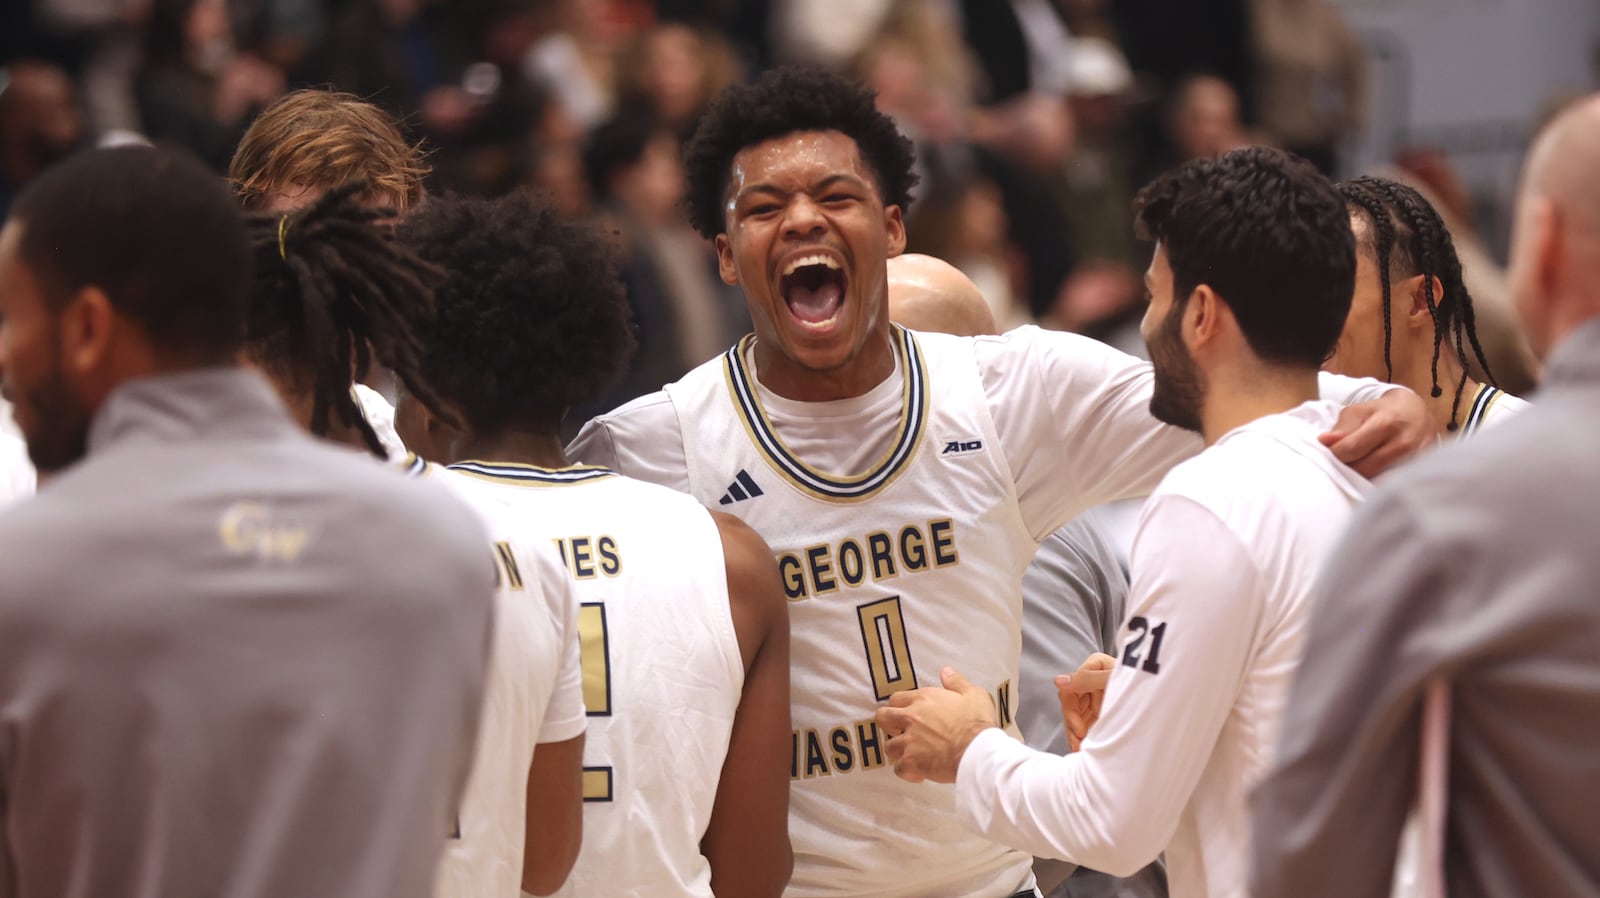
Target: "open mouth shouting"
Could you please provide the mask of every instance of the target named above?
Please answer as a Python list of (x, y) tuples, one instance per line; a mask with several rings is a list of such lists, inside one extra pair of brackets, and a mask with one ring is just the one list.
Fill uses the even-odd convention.
[(779, 292), (796, 324), (808, 331), (817, 333), (829, 331), (838, 322), (845, 299), (847, 280), (845, 272), (839, 260), (831, 254), (812, 252), (794, 257), (783, 269), (779, 282)]

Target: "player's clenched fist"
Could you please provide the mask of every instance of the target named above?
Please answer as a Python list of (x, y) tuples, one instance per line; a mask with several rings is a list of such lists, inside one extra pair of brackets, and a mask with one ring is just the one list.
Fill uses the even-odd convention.
[(1055, 682), (1070, 750), (1076, 752), (1100, 714), (1107, 684), (1117, 659), (1103, 653), (1093, 653), (1074, 674), (1057, 676)]
[(993, 700), (986, 691), (972, 684), (954, 668), (946, 667), (941, 672), (942, 687), (929, 687), (893, 694), (888, 707), (881, 707), (876, 713), (876, 722), (889, 736), (887, 751), (896, 775), (911, 782), (933, 781), (954, 784), (962, 756), (974, 738), (985, 729), (999, 726)]

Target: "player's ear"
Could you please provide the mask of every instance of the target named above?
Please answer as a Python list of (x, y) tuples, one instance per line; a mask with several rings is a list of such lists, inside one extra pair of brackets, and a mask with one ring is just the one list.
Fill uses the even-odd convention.
[(885, 221), (887, 241), (886, 256), (892, 258), (899, 255), (906, 249), (906, 232), (902, 209), (897, 205), (890, 205), (885, 208)]
[(1436, 307), (1443, 300), (1443, 287), (1441, 281), (1435, 276), (1416, 275), (1405, 281), (1402, 295), (1409, 295), (1411, 302), (1406, 316), (1408, 326), (1414, 330), (1432, 326), (1434, 318), (1428, 304), (1427, 287), (1431, 281), (1433, 301)]
[(1222, 308), (1220, 298), (1208, 285), (1200, 284), (1192, 291), (1185, 305), (1183, 316), (1183, 330), (1195, 345), (1202, 345), (1215, 338), (1221, 322)]
[(718, 260), (719, 274), (723, 282), (731, 286), (739, 286), (739, 279), (733, 256), (732, 246), (728, 236), (725, 232), (717, 235), (714, 241)]
[(120, 320), (109, 298), (100, 287), (89, 285), (78, 290), (67, 302), (59, 314), (57, 331), (60, 342), (59, 349), (69, 371), (77, 376), (88, 376), (100, 370), (112, 354), (115, 332), (129, 323), (124, 320)]

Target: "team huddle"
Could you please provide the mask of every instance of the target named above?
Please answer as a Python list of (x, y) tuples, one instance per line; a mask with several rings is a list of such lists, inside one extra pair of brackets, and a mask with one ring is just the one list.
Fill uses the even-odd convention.
[[(925, 323), (908, 311), (927, 289), (900, 261), (914, 183), (912, 146), (858, 84), (812, 70), (780, 69), (721, 95), (687, 144), (688, 215), (748, 302), (754, 333), (679, 380), (586, 423), (567, 419), (621, 376), (637, 339), (608, 233), (562, 219), (538, 198), (423, 197), (416, 153), (371, 106), (319, 90), (288, 95), (245, 134), (225, 187), (182, 153), (141, 146), (89, 152), (59, 165), (24, 191), (0, 237), (0, 374), (40, 487), (0, 514), (0, 895), (33, 896), (828, 896), (1006, 898), (1038, 895), (1033, 858), (1059, 858), (1122, 877), (1164, 857), (1172, 896), (1244, 896), (1255, 878), (1250, 791), (1268, 775), (1311, 626), (1319, 576), (1379, 473), (1446, 438), (1471, 438), (1528, 407), (1493, 384), (1445, 224), (1416, 190), (1375, 178), (1333, 184), (1295, 156), (1257, 147), (1185, 164), (1144, 188), (1134, 207), (1141, 237), (1151, 241), (1145, 362), (1085, 337), (1026, 326), (1002, 335)], [(1074, 751), (1058, 756), (1023, 745), (1014, 713), (1020, 695), (1053, 688), (1022, 679), (1023, 579), (1041, 544), (1095, 505), (1144, 496), (1117, 656), (1094, 655), (1056, 687)]]

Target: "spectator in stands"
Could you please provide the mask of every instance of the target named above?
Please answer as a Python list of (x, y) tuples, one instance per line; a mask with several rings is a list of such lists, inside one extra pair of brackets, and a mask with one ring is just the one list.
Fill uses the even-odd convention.
[(336, 13), (329, 31), (296, 73), (296, 82), (331, 86), (377, 104), (398, 120), (417, 115), (413, 125), (430, 132), (451, 133), (466, 125), (471, 106), (463, 88), (450, 79), (460, 65), (451, 39), (459, 37), (449, 20), (445, 6), (428, 0), (348, 0)]
[(236, 51), (225, 0), (153, 0), (145, 34), (145, 57), (136, 90), (145, 132), (155, 141), (175, 144), (189, 149), (219, 171), (225, 168), (237, 143), (253, 116), (285, 90), (284, 72), (253, 55)]
[(1250, 0), (1253, 51), (1256, 122), (1273, 142), (1307, 159), (1328, 175), (1334, 174), (1339, 143), (1359, 130), (1365, 121), (1367, 101), (1366, 57), (1362, 47), (1335, 6), (1326, 0)]
[[(678, 378), (698, 364), (711, 359), (750, 329), (742, 293), (721, 283), (715, 260), (706, 243), (689, 227), (678, 204), (686, 188), (676, 134), (647, 111), (626, 111), (591, 134), (584, 152), (585, 175), (601, 212), (621, 238), (624, 263), (622, 274), (639, 333), (648, 335), (620, 383), (595, 403), (597, 414)], [(579, 423), (589, 417), (580, 411), (568, 416)]]
[(740, 67), (733, 49), (727, 40), (711, 29), (693, 27), (684, 23), (667, 23), (644, 33), (619, 58), (618, 88), (621, 101), (627, 108), (646, 108), (670, 131), (680, 136), (688, 133), (709, 101), (739, 77)]
[(1198, 74), (1181, 81), (1171, 96), (1167, 117), (1167, 132), (1174, 154), (1169, 164), (1174, 166), (1191, 160), (1219, 155), (1255, 142), (1246, 130), (1241, 117), (1240, 97), (1227, 81), (1212, 75)]
[(61, 68), (41, 60), (18, 60), (0, 70), (0, 221), (4, 220), (12, 200), (22, 186), (49, 166), (63, 158), (82, 144), (85, 130), (73, 83)]

